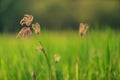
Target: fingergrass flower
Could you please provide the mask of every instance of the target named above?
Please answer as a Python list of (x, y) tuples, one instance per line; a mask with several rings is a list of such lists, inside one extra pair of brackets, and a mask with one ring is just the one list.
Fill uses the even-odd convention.
[(24, 19), (21, 19), (20, 23), (23, 27), (24, 23), (27, 27), (29, 27), (33, 20), (33, 16), (28, 14), (25, 14), (23, 18)]
[(34, 71), (31, 73), (32, 79), (32, 80), (36, 80), (36, 75)]
[(30, 38), (30, 37), (32, 33), (30, 29), (30, 27), (23, 27), (19, 32), (17, 36), (18, 39), (18, 37), (25, 38)]
[(58, 63), (60, 61), (61, 57), (59, 55), (55, 54), (54, 57), (55, 64), (56, 63)]
[(37, 35), (40, 34), (40, 29), (41, 31), (40, 26), (40, 24), (38, 23), (34, 23), (36, 24), (32, 24), (32, 27), (36, 35), (37, 33)]
[(82, 36), (86, 33), (87, 29), (89, 28), (87, 24), (83, 23), (80, 23), (79, 28), (79, 35)]

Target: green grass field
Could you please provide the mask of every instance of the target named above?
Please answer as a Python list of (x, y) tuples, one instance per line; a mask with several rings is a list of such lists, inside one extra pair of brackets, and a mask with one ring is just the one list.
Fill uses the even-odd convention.
[[(31, 73), (34, 71), (36, 75), (36, 80), (49, 80), (49, 74), (48, 67), (44, 54), (36, 48), (40, 45), (39, 41), (41, 41), (42, 45), (42, 46), (45, 50), (48, 56), (51, 66), (51, 71), (52, 75), (51, 76), (52, 80), (120, 80), (120, 33), (110, 30), (105, 30), (103, 31), (89, 31), (82, 37), (78, 35), (78, 32), (72, 31), (55, 32), (45, 31), (41, 32), (40, 36), (35, 35), (31, 35), (33, 36), (28, 40), (20, 39), (16, 39), (15, 35), (6, 34), (0, 35), (0, 80), (32, 80)], [(55, 53), (61, 56), (60, 62), (56, 63), (55, 64), (54, 57)]]

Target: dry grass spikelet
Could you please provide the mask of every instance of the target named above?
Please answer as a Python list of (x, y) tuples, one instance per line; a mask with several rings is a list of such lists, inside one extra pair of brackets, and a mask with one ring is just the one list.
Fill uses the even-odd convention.
[(36, 48), (40, 51), (44, 52), (44, 48), (41, 46), (39, 46)]
[(55, 63), (58, 63), (60, 61), (61, 57), (59, 55), (55, 54), (54, 57)]
[(32, 33), (30, 29), (30, 27), (23, 27), (20, 31), (17, 36), (18, 39), (18, 37), (25, 38), (30, 38), (30, 37)]
[(36, 75), (34, 71), (31, 73), (32, 79), (32, 80), (36, 80)]
[(38, 23), (34, 23), (36, 24), (32, 24), (32, 27), (35, 32), (35, 34), (38, 34), (36, 35), (40, 34), (40, 29), (41, 31), (40, 26), (40, 24)]
[(30, 24), (31, 24), (33, 20), (33, 16), (28, 14), (25, 14), (23, 18), (24, 19), (21, 19), (20, 23), (23, 27), (24, 23), (26, 26), (30, 26)]
[(86, 32), (89, 27), (88, 26), (86, 23), (80, 23), (79, 28), (79, 35), (83, 36)]

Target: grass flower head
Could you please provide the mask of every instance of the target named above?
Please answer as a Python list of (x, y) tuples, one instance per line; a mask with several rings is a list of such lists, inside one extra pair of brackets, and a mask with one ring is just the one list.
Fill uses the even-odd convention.
[(32, 24), (32, 27), (35, 32), (35, 34), (38, 34), (36, 35), (40, 34), (40, 24), (38, 23), (34, 23), (36, 24)]
[(88, 28), (88, 25), (84, 23), (80, 23), (79, 28), (79, 35), (83, 36), (86, 32)]
[(30, 24), (31, 24), (33, 20), (33, 16), (28, 14), (25, 14), (23, 18), (24, 19), (21, 19), (20, 23), (23, 27), (24, 23), (26, 26), (30, 26)]
[(60, 61), (61, 57), (59, 55), (55, 54), (54, 57), (55, 63), (58, 63)]
[(20, 31), (17, 36), (18, 39), (18, 37), (25, 38), (29, 38), (30, 37), (32, 33), (30, 29), (30, 27), (23, 27)]

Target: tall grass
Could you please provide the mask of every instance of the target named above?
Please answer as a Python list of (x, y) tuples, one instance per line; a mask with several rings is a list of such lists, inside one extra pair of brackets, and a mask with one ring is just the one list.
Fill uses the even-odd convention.
[[(81, 37), (78, 34), (78, 32), (69, 31), (65, 32), (42, 32), (41, 35), (37, 36), (33, 35), (30, 40), (26, 40), (16, 39), (14, 35), (13, 36), (9, 35), (0, 35), (0, 80), (32, 80), (31, 73), (34, 71), (36, 75), (36, 80), (48, 80), (49, 78), (49, 73), (47, 64), (42, 52), (38, 51), (37, 48), (39, 45), (39, 41), (41, 41), (44, 46), (44, 48), (50, 60), (52, 69), (51, 71), (52, 75), (51, 80), (119, 80), (120, 78), (120, 36), (118, 31), (118, 33), (114, 31), (108, 30), (104, 31), (98, 31), (96, 32), (92, 31), (86, 34), (85, 36)], [(61, 56), (61, 60), (57, 63), (55, 63), (54, 58), (54, 54), (58, 54)]]

